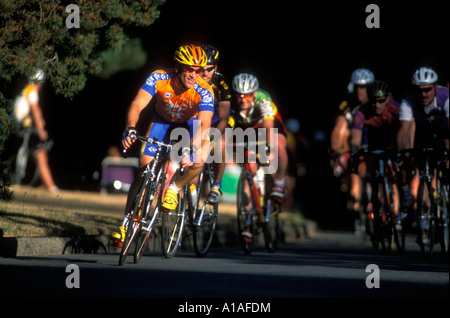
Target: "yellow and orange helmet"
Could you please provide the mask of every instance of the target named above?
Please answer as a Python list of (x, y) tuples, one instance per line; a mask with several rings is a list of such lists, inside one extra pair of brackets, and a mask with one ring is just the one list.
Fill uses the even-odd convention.
[(205, 66), (207, 63), (207, 58), (206, 54), (202, 48), (198, 46), (194, 45), (184, 45), (186, 46), (181, 46), (175, 51), (174, 58), (175, 62), (186, 65), (193, 66)]

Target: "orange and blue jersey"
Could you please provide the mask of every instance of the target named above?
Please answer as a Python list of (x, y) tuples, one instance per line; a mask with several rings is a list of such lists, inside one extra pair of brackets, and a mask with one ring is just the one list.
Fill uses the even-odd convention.
[[(157, 70), (152, 73), (141, 88), (149, 93), (152, 97), (156, 99), (155, 112), (147, 132), (148, 137), (155, 138), (166, 143), (170, 142), (170, 134), (173, 129), (180, 127), (185, 128), (189, 131), (190, 137), (192, 139), (194, 131), (193, 123), (198, 117), (198, 112), (207, 111), (214, 112), (214, 95), (212, 87), (199, 76), (194, 86), (187, 90), (181, 86), (179, 81), (175, 78), (175, 71), (169, 72), (165, 70)], [(141, 150), (142, 154), (154, 157), (156, 148), (150, 144), (144, 143)]]
[(185, 90), (175, 78), (175, 72), (168, 73), (166, 70), (161, 69), (153, 72), (148, 78), (145, 83), (141, 88), (157, 99), (155, 111), (164, 119), (171, 123), (184, 123), (197, 116), (199, 111), (214, 111), (214, 94), (211, 86), (207, 83), (199, 76), (196, 82), (192, 88)]

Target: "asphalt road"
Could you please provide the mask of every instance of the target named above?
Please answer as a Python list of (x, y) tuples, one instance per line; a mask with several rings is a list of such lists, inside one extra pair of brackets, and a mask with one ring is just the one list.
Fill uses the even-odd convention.
[[(147, 298), (172, 299), (171, 310), (179, 310), (178, 306), (200, 299), (213, 299), (224, 302), (228, 299), (256, 298), (270, 303), (271, 299), (326, 298), (348, 299), (353, 298), (437, 298), (449, 296), (449, 260), (438, 251), (428, 260), (423, 259), (412, 237), (408, 237), (405, 255), (383, 255), (348, 232), (320, 232), (312, 237), (296, 243), (283, 244), (276, 253), (268, 254), (261, 245), (252, 255), (246, 255), (237, 247), (212, 249), (205, 259), (196, 258), (192, 250), (181, 250), (173, 259), (165, 259), (160, 252), (149, 253), (137, 264), (132, 264), (132, 258), (123, 266), (118, 266), (118, 254), (80, 254), (9, 258), (0, 258), (0, 299), (11, 298), (82, 298), (86, 299), (113, 298)], [(370, 264), (377, 264), (379, 271), (373, 271)]]

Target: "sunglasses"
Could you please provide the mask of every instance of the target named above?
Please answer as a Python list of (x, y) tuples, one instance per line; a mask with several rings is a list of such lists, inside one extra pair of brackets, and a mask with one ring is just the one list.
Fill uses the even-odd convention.
[(208, 68), (202, 68), (202, 71), (211, 72), (215, 69), (215, 66), (212, 66)]
[(381, 104), (387, 101), (385, 100), (388, 98), (380, 98), (382, 99), (377, 99), (373, 101), (375, 104), (379, 103), (377, 104)]
[(189, 66), (185, 66), (183, 67), (185, 72), (190, 73), (196, 72), (194, 73), (198, 74), (201, 74), (203, 70), (202, 68), (195, 69)]
[(251, 99), (253, 98), (253, 94), (251, 93), (249, 94), (238, 94), (237, 97), (239, 99)]
[(433, 91), (433, 87), (428, 87), (426, 88), (417, 88), (417, 91), (421, 93), (427, 93), (431, 91), (432, 89)]

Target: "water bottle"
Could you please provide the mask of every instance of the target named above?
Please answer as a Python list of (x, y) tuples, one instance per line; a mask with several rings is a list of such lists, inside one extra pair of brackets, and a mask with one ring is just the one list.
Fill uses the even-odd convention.
[(261, 206), (265, 205), (264, 204), (265, 187), (264, 178), (264, 172), (262, 168), (259, 168), (256, 173), (256, 186), (259, 191), (259, 201)]
[(264, 179), (265, 175), (263, 169), (261, 168), (259, 168), (256, 173), (256, 184), (259, 189), (260, 189), (262, 197), (265, 193), (265, 188)]
[(195, 184), (191, 184), (190, 187), (192, 201), (193, 205), (196, 205), (197, 203), (197, 192)]

